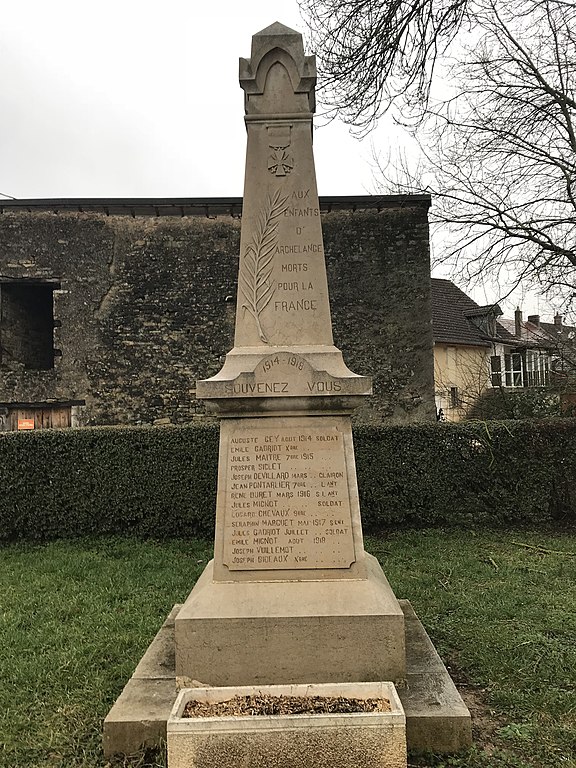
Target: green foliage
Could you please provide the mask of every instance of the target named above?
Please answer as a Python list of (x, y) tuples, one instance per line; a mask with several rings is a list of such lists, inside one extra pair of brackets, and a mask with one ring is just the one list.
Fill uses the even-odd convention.
[[(98, 534), (129, 534), (147, 538), (211, 536), (214, 524), (217, 468), (218, 428), (214, 423), (181, 427), (111, 427), (4, 434), (0, 436), (0, 472), (5, 481), (0, 501), (0, 540), (46, 540)], [(367, 531), (394, 526), (537, 524), (559, 519), (576, 520), (576, 420), (556, 419), (545, 421), (468, 422), (461, 424), (427, 424), (391, 427), (359, 426), (355, 428), (356, 461), (364, 526)]]
[(469, 412), (468, 418), (485, 420), (528, 419), (541, 419), (562, 416), (562, 411), (559, 393), (549, 388), (536, 388), (502, 389), (493, 388), (485, 391), (478, 399)]
[(211, 424), (191, 427), (107, 427), (3, 434), (0, 439), (0, 474), (6, 481), (0, 503), (0, 540), (28, 539), (42, 540), (98, 534), (129, 534), (157, 538), (211, 534), (213, 529), (218, 443), (218, 427)]
[(538, 524), (560, 519), (576, 519), (576, 421), (555, 419), (543, 421), (476, 422), (429, 424), (380, 428), (364, 426), (355, 429), (356, 460), (364, 526), (366, 530), (376, 530), (384, 526), (407, 525), (411, 526), (488, 524), (497, 525), (512, 523)]

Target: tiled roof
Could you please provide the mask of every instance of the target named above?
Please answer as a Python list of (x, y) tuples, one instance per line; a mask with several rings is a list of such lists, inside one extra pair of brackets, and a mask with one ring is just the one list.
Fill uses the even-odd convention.
[(573, 370), (576, 371), (576, 327), (563, 324), (559, 326), (554, 323), (550, 323), (540, 322), (540, 327), (548, 336), (551, 340), (553, 355), (558, 356), (569, 363)]
[[(516, 336), (519, 341), (519, 345), (533, 347), (543, 347), (548, 348), (552, 345), (550, 339), (542, 327), (528, 321), (522, 320), (520, 324), (520, 337)], [(516, 323), (515, 319), (506, 319), (502, 318), (500, 322), (511, 334), (516, 335)]]
[[(467, 318), (472, 314), (486, 314), (490, 307), (481, 307), (449, 280), (444, 279), (432, 278), (431, 285), (432, 319), (434, 341), (445, 343), (475, 346), (490, 346), (490, 339), (471, 323)], [(503, 342), (514, 343), (515, 339), (506, 329), (497, 322), (496, 327), (497, 338)]]
[(576, 344), (576, 327), (565, 325), (558, 326), (554, 323), (540, 322), (540, 328), (552, 339), (559, 343), (569, 343)]

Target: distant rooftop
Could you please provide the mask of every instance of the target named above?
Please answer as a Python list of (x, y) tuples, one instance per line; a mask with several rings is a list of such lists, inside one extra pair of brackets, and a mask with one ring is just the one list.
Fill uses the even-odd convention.
[[(492, 308), (496, 315), (500, 315), (500, 307), (496, 304), (481, 307), (455, 285), (452, 281), (445, 279), (432, 278), (431, 285), (432, 320), (434, 341), (442, 343), (467, 345), (472, 346), (490, 346), (490, 337), (485, 334), (467, 318), (477, 315), (486, 315)], [(496, 321), (496, 339), (507, 342), (514, 342), (514, 337), (500, 323)]]
[(519, 335), (515, 319), (507, 319), (503, 318), (500, 322), (510, 333), (514, 335), (520, 340), (521, 346), (531, 346), (529, 347), (539, 346), (549, 348), (552, 344), (549, 333), (543, 328), (527, 320), (520, 320)]
[[(0, 200), (0, 213), (24, 211), (33, 212), (93, 212), (109, 215), (152, 216), (202, 216), (211, 217), (226, 215), (237, 217), (242, 213), (242, 197), (180, 197), (178, 198), (77, 198)], [(431, 200), (430, 195), (365, 195), (361, 196), (319, 196), (320, 210), (324, 213), (341, 210), (353, 211), (376, 210), (409, 207), (429, 208)]]

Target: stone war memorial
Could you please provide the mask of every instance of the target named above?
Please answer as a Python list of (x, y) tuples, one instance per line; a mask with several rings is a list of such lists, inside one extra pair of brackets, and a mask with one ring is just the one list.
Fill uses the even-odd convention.
[[(105, 754), (132, 752), (166, 738), (166, 724), (179, 688), (229, 688), (233, 696), (241, 686), (263, 691), (268, 686), (346, 686), (387, 682), (400, 697), (408, 749), (453, 752), (471, 745), (470, 715), (410, 604), (396, 598), (377, 560), (364, 550), (350, 415), (371, 392), (370, 378), (351, 372), (334, 344), (312, 146), (315, 75), (314, 57), (304, 55), (302, 35), (276, 22), (253, 37), (251, 59), (240, 59), (240, 84), (244, 91), (247, 148), (234, 345), (217, 376), (197, 382), (197, 395), (221, 422), (214, 556), (183, 605), (175, 607), (104, 722)], [(343, 765), (406, 765), (405, 747), (390, 747), (390, 760), (386, 762), (386, 738), (377, 749), (378, 763), (366, 757), (348, 729), (332, 724), (333, 747), (311, 756), (310, 765), (338, 765), (334, 744), (350, 748)], [(172, 735), (168, 726), (169, 766), (212, 765), (200, 747), (179, 747), (180, 733)], [(235, 730), (245, 745), (232, 761), (225, 749), (217, 765), (268, 765), (255, 754), (249, 761), (246, 737), (239, 724)], [(289, 754), (274, 765), (292, 766)]]

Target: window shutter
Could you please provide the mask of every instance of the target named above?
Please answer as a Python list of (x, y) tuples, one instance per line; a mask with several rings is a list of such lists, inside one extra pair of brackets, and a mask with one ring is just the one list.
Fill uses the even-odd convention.
[(491, 383), (493, 387), (500, 387), (502, 384), (502, 375), (501, 377), (502, 363), (501, 358), (498, 354), (490, 357), (491, 373)]

